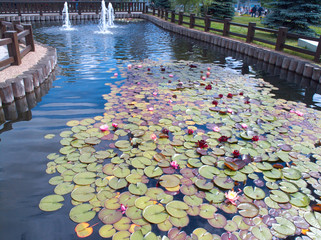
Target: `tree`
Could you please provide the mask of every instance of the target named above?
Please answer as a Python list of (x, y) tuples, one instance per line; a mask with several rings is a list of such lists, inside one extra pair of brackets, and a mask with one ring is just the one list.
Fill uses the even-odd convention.
[(170, 9), (170, 1), (168, 0), (155, 0), (155, 7), (158, 8), (166, 9)]
[(211, 15), (215, 18), (223, 19), (226, 18), (232, 18), (234, 15), (234, 5), (235, 1), (233, 0), (214, 0), (208, 8), (208, 14)]
[(263, 24), (271, 28), (287, 27), (289, 32), (300, 34), (308, 36), (314, 36), (317, 34), (309, 27), (312, 25), (316, 25), (320, 24), (321, 10), (321, 0), (313, 0), (309, 1), (303, 0), (280, 0), (269, 3), (271, 9), (271, 13), (264, 19)]

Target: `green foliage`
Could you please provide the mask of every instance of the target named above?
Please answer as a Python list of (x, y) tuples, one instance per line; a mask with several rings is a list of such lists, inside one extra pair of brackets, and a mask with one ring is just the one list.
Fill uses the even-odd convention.
[(300, 0), (281, 0), (279, 1), (275, 1), (270, 3), (271, 9), (271, 13), (267, 15), (264, 21), (264, 25), (270, 28), (287, 27), (289, 32), (310, 36), (316, 36), (315, 32), (309, 26), (314, 25), (320, 24), (321, 10), (321, 0), (314, 0), (310, 1)]
[(208, 10), (207, 14), (211, 15), (215, 18), (223, 19), (226, 18), (233, 18), (234, 14), (234, 0), (214, 0), (208, 8)]
[(157, 8), (170, 9), (170, 1), (168, 0), (155, 0), (155, 7)]

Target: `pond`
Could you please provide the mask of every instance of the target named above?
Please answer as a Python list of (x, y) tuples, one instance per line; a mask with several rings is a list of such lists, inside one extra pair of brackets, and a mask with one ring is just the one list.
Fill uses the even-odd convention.
[[(122, 239), (134, 227), (142, 229), (131, 239), (140, 239), (140, 235), (151, 231), (157, 235), (168, 235), (167, 231), (173, 227), (169, 234), (173, 237), (178, 226), (190, 236), (204, 235), (203, 239), (211, 239), (206, 231), (226, 239), (234, 239), (232, 232), (241, 232), (243, 236), (255, 234), (271, 237), (270, 227), (274, 236), (300, 235), (303, 230), (310, 228), (310, 236), (319, 236), (318, 223), (313, 222), (319, 215), (309, 214), (309, 203), (318, 204), (321, 189), (318, 180), (319, 175), (320, 148), (311, 143), (317, 141), (320, 134), (320, 118), (321, 100), (318, 86), (299, 77), (288, 74), (282, 79), (282, 71), (274, 69), (267, 72), (268, 67), (254, 61), (221, 49), (165, 31), (148, 22), (142, 21), (123, 22), (119, 20), (109, 34), (97, 34), (97, 22), (75, 23), (75, 31), (62, 31), (60, 23), (39, 23), (33, 25), (36, 41), (57, 47), (58, 63), (52, 88), (29, 113), (28, 117), (1, 124), (0, 161), (0, 209), (1, 239), (79, 239), (74, 229), (79, 222), (89, 222), (93, 227), (93, 233), (86, 239), (102, 239), (101, 235), (106, 237), (118, 229), (115, 239)], [(237, 192), (239, 187), (242, 191), (234, 200), (226, 201), (225, 193), (233, 189)], [(289, 214), (297, 223), (287, 227)], [(82, 230), (78, 234), (85, 234), (88, 229)], [(145, 239), (154, 239), (152, 233)], [(253, 78), (264, 78), (265, 82)], [(103, 228), (103, 222), (108, 226)], [(57, 194), (49, 198), (44, 197)]]

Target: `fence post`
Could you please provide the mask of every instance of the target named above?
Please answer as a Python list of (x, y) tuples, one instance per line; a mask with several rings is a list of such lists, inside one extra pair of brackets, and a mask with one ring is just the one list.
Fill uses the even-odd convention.
[(248, 30), (247, 35), (246, 42), (249, 43), (253, 42), (253, 40), (255, 33), (255, 29), (256, 23), (252, 22), (249, 22), (248, 26)]
[(82, 12), (81, 11), (82, 4), (78, 2), (76, 2), (76, 5), (78, 9), (78, 13), (80, 16)]
[(0, 37), (3, 38), (4, 38), (4, 34), (6, 31), (6, 27), (3, 23), (2, 25), (2, 21), (0, 21), (0, 30), (1, 34)]
[(131, 4), (133, 3), (129, 2), (128, 5), (128, 14), (132, 13), (131, 12)]
[(17, 2), (18, 7), (17, 5), (18, 11), (18, 16), (21, 16), (21, 2), (20, 4), (18, 3)]
[(171, 22), (174, 23), (175, 23), (175, 12), (173, 9), (171, 12)]
[(195, 24), (195, 14), (190, 14), (190, 26), (188, 27), (193, 28), (194, 28)]
[(17, 25), (20, 25), (20, 21), (19, 20), (16, 20), (12, 21), (13, 26), (13, 30), (19, 32), (17, 28)]
[(145, 11), (147, 8), (145, 3), (144, 1), (142, 9), (143, 7), (142, 12), (143, 13), (145, 13)]
[(205, 26), (204, 30), (205, 32), (209, 32), (209, 31), (211, 24), (211, 20), (210, 19), (211, 15), (206, 15), (204, 20), (205, 22)]
[(230, 23), (231, 19), (229, 18), (225, 18), (224, 21), (223, 36), (227, 36), (229, 35), (230, 27)]
[(316, 51), (314, 58), (314, 61), (319, 63), (320, 62), (321, 48), (321, 36), (320, 36), (318, 45)]
[(43, 16), (43, 6), (44, 6), (42, 2), (40, 5), (40, 16)]
[(165, 9), (165, 19), (167, 22), (168, 18), (168, 11), (169, 10)]
[(157, 8), (157, 16), (160, 17), (160, 10), (161, 9)]
[(12, 39), (12, 43), (8, 44), (8, 53), (9, 57), (13, 57), (14, 59), (14, 63), (13, 61), (12, 65), (20, 65), (21, 63), (21, 59), (19, 45), (18, 41), (17, 32), (15, 31), (8, 31), (6, 32), (5, 33), (5, 38), (10, 38)]
[(26, 41), (26, 45), (29, 46), (30, 44), (31, 48), (31, 51), (35, 51), (35, 47), (33, 35), (32, 25), (30, 24), (24, 24), (22, 25), (24, 29), (25, 30), (29, 30), (29, 35), (28, 35), (25, 37)]
[(152, 13), (154, 17), (155, 15), (155, 7), (153, 7), (153, 12)]
[(161, 18), (164, 18), (164, 9), (161, 9)]
[(281, 51), (283, 50), (286, 39), (286, 35), (287, 35), (288, 28), (284, 27), (280, 27), (278, 32), (277, 39), (275, 47), (276, 52), (277, 51)]
[(181, 11), (180, 10), (179, 15), (178, 25), (182, 25), (183, 19), (183, 12)]

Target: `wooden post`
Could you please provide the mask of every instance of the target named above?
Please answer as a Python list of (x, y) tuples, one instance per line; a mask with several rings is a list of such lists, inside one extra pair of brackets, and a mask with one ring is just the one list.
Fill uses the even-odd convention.
[(131, 12), (131, 4), (133, 3), (129, 2), (128, 5), (128, 14), (132, 13)]
[(167, 22), (168, 18), (168, 11), (169, 10), (165, 9), (165, 19)]
[(318, 63), (320, 62), (321, 48), (321, 36), (320, 36), (318, 45), (316, 51), (314, 58), (314, 61)]
[(6, 32), (5, 33), (5, 38), (10, 38), (12, 39), (12, 43), (8, 44), (8, 51), (9, 57), (13, 57), (14, 59), (14, 63), (13, 61), (12, 65), (20, 65), (21, 63), (21, 59), (19, 45), (17, 36), (17, 32), (15, 31), (8, 31)]
[(20, 21), (19, 20), (15, 20), (13, 21), (12, 22), (13, 26), (13, 30), (19, 32), (18, 27), (17, 29), (17, 25), (20, 25)]
[(248, 30), (247, 35), (246, 42), (249, 43), (253, 42), (253, 39), (255, 35), (255, 29), (256, 23), (252, 22), (249, 22), (248, 26)]
[(6, 31), (6, 27), (2, 22), (1, 20), (0, 23), (0, 29), (1, 33), (0, 37), (3, 38), (4, 38), (4, 34)]
[(188, 27), (193, 28), (194, 28), (195, 24), (195, 14), (190, 14), (190, 26)]
[(209, 31), (211, 24), (211, 20), (210, 19), (211, 15), (206, 15), (204, 20), (205, 22), (205, 27), (204, 31), (206, 32), (210, 32)]
[(43, 16), (43, 8), (44, 6), (42, 2), (40, 5), (40, 16)]
[(164, 9), (161, 9), (161, 16), (159, 17), (164, 18)]
[(29, 34), (25, 37), (26, 41), (26, 45), (29, 46), (30, 44), (31, 48), (31, 51), (35, 51), (35, 47), (33, 35), (32, 26), (31, 24), (23, 24), (24, 31), (25, 30), (29, 30)]
[(153, 12), (152, 13), (154, 17), (155, 15), (155, 7), (153, 7)]
[(82, 13), (81, 9), (82, 5), (80, 2), (77, 2), (75, 3), (78, 9), (78, 14), (81, 15)]
[(145, 13), (148, 14), (149, 10), (149, 8), (146, 4), (145, 11)]
[(173, 9), (171, 12), (171, 22), (174, 23), (175, 23), (175, 12)]
[(283, 50), (286, 39), (286, 35), (287, 35), (288, 28), (284, 27), (280, 27), (278, 32), (277, 39), (275, 47), (276, 52), (277, 51), (281, 51)]
[(182, 25), (183, 19), (183, 12), (181, 11), (180, 10), (179, 15), (178, 25)]
[(157, 8), (157, 16), (160, 17), (160, 10), (161, 9)]
[(19, 6), (17, 6), (18, 10), (18, 16), (21, 16), (22, 12), (21, 14), (21, 3), (15, 3)]
[(224, 21), (223, 36), (227, 36), (229, 35), (230, 27), (230, 23), (231, 19), (229, 18), (225, 18)]
[(148, 9), (147, 8), (145, 3), (144, 1), (143, 5), (142, 9), (143, 7), (142, 12), (143, 13), (147, 13), (144, 11)]

